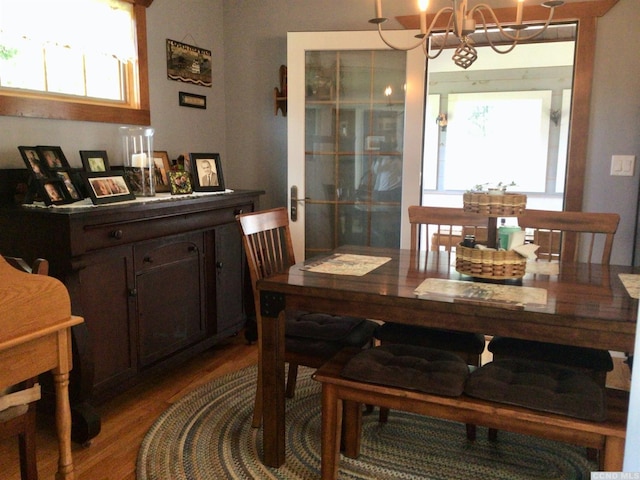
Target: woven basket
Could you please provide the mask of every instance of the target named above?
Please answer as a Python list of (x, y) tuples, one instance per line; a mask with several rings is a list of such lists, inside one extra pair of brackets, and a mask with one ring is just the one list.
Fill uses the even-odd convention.
[(460, 273), (480, 278), (494, 279), (498, 280), (503, 279), (507, 279), (520, 278), (524, 276), (526, 267), (526, 258), (513, 251), (500, 250), (500, 251), (471, 248), (458, 244), (456, 248), (456, 270)]
[(525, 194), (509, 193), (494, 195), (483, 192), (468, 192), (463, 194), (464, 211), (479, 213), (490, 217), (507, 216), (517, 216), (524, 213), (527, 198)]

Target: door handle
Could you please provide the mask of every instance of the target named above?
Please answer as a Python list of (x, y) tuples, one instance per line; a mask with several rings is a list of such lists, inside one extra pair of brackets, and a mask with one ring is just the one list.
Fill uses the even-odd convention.
[(298, 187), (294, 184), (290, 189), (290, 216), (292, 222), (296, 222), (298, 217), (298, 202), (304, 201), (298, 198)]

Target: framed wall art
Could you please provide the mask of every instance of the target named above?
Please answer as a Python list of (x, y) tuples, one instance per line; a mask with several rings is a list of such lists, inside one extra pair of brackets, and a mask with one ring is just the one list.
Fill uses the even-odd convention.
[(135, 199), (135, 196), (125, 179), (124, 175), (111, 172), (100, 172), (90, 173), (84, 172), (82, 176), (84, 180), (92, 202), (97, 205), (102, 204), (118, 202)]
[(106, 151), (83, 151), (79, 151), (83, 166), (85, 172), (91, 173), (102, 172), (106, 172), (110, 171), (110, 167)]
[(206, 103), (207, 97), (203, 95), (198, 95), (185, 92), (179, 92), (179, 105), (182, 106), (195, 108), (206, 109), (207, 107)]
[(194, 180), (194, 191), (210, 191), (212, 192), (225, 190), (223, 175), (220, 156), (218, 153), (190, 153), (191, 166)]
[(212, 87), (212, 62), (211, 51), (172, 40), (166, 39), (166, 46), (167, 68), (167, 75), (169, 79), (208, 87)]
[(154, 151), (153, 153), (156, 185), (155, 184), (155, 192), (169, 192), (171, 187), (168, 174), (171, 169), (168, 154), (166, 151)]

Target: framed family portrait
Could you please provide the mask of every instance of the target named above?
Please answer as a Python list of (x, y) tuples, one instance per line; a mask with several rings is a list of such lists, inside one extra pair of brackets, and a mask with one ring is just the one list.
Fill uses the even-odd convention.
[(47, 169), (43, 166), (42, 161), (39, 156), (37, 147), (33, 146), (19, 146), (18, 148), (25, 163), (27, 167), (32, 174), (36, 179), (40, 180), (51, 177)]
[(87, 190), (92, 201), (95, 205), (118, 202), (135, 199), (135, 196), (122, 174), (117, 174), (110, 172), (98, 172), (94, 173), (84, 172), (82, 175), (86, 184)]
[(186, 194), (191, 194), (193, 190), (189, 172), (183, 170), (178, 171), (170, 171), (168, 172), (171, 190), (171, 194), (175, 195)]
[(48, 178), (39, 181), (39, 194), (45, 205), (58, 205), (71, 203), (77, 200), (72, 198), (63, 181), (58, 178)]
[(110, 171), (110, 167), (106, 151), (83, 151), (79, 151), (83, 166), (85, 172), (93, 173), (100, 172), (106, 172)]
[(171, 189), (170, 179), (168, 174), (171, 170), (167, 151), (154, 151), (153, 153), (155, 176), (156, 183), (155, 192), (169, 192)]
[(219, 153), (190, 153), (191, 168), (194, 181), (194, 191), (224, 191), (225, 189), (220, 157)]
[(60, 147), (58, 146), (38, 146), (37, 150), (43, 166), (51, 172), (61, 170), (69, 171), (70, 166)]

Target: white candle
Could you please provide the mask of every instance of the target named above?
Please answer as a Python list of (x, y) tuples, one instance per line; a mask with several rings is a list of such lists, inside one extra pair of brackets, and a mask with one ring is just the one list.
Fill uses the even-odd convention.
[(146, 156), (143, 152), (139, 154), (134, 154), (132, 155), (131, 166), (135, 168), (143, 168), (145, 165)]
[(420, 28), (421, 34), (426, 35), (427, 31), (426, 23), (426, 12), (428, 5), (428, 0), (419, 0), (418, 5), (419, 3), (420, 17)]
[(376, 18), (382, 18), (381, 7), (381, 0), (376, 0), (375, 4), (376, 14)]
[(523, 10), (523, 6), (524, 0), (517, 0), (517, 7), (516, 24), (521, 26), (522, 22)]

